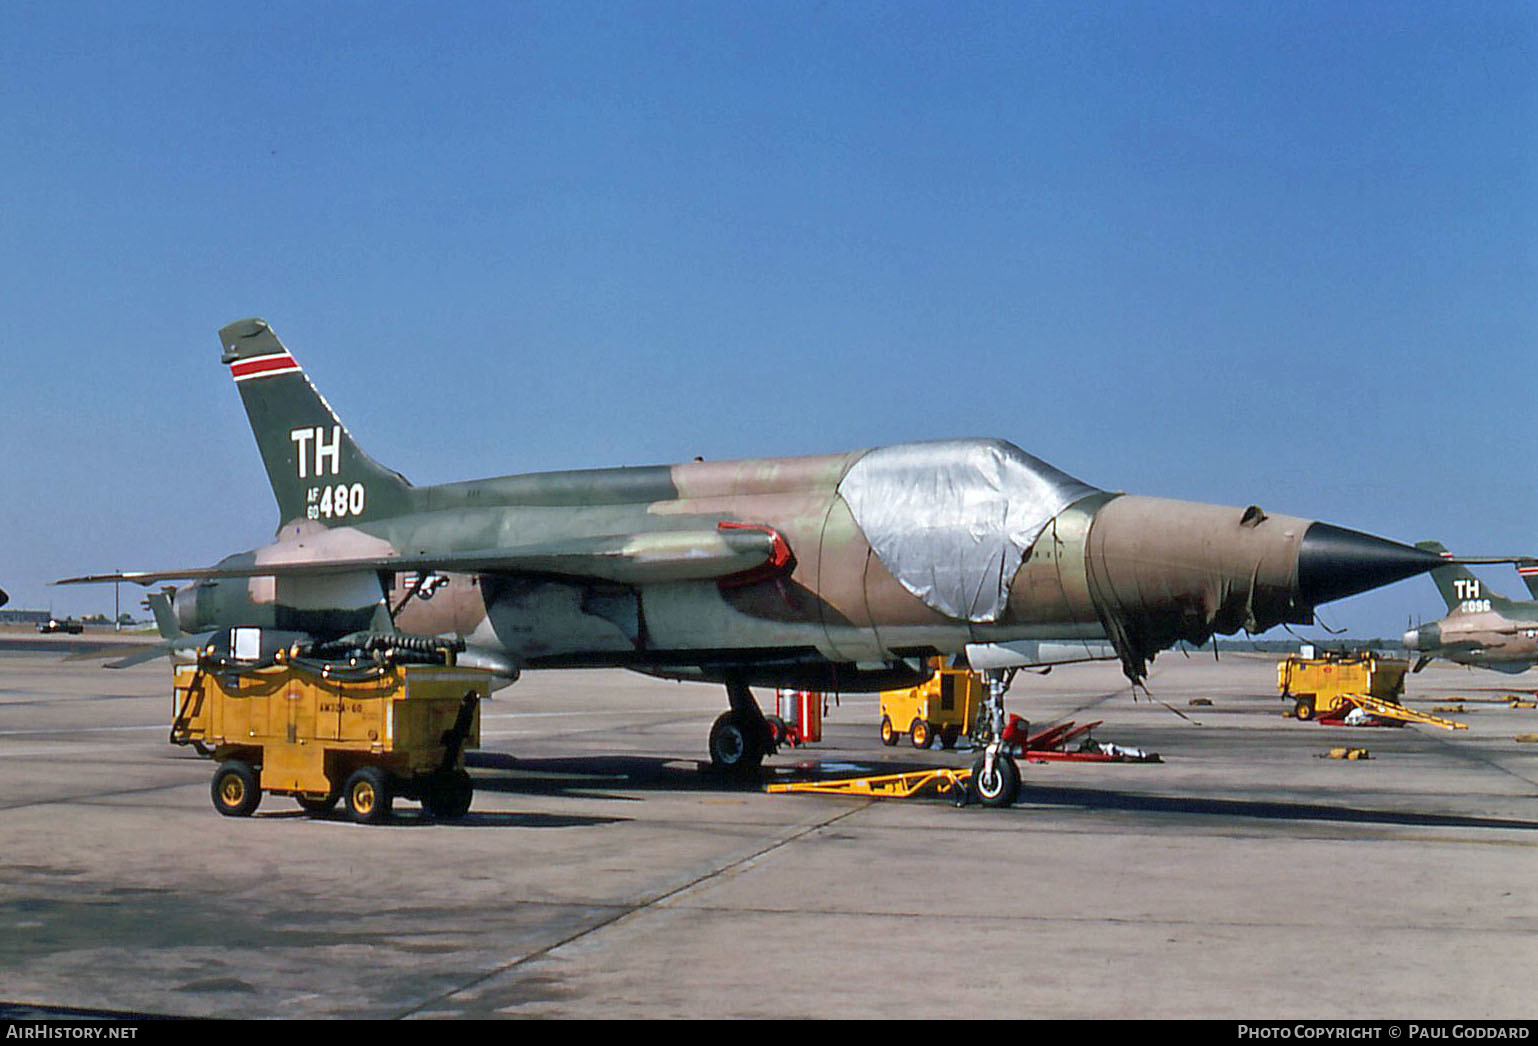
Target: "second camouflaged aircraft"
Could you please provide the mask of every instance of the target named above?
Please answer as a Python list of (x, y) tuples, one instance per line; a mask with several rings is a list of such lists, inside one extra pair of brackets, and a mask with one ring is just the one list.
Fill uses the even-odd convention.
[[(1433, 659), (1440, 658), (1467, 666), (1486, 668), (1510, 674), (1522, 673), (1538, 662), (1538, 601), (1511, 600), (1496, 593), (1463, 566), (1445, 562), (1430, 573), (1450, 612), (1443, 619), (1408, 630), (1403, 639), (1406, 649), (1420, 655), (1414, 667), (1417, 672)], [(1538, 577), (1529, 563), (1518, 569), (1533, 595), (1538, 598)], [(1450, 555), (1438, 542), (1420, 542), (1416, 548), (1450, 559)]]
[[(1177, 642), (1311, 621), (1315, 606), (1429, 570), (1444, 562), (1437, 555), (1333, 525), (1269, 512), (1111, 493), (1077, 480), (1006, 442), (986, 439), (915, 443), (823, 456), (543, 473), (418, 488), (365, 455), (264, 320), (248, 319), (222, 329), (223, 358), (240, 391), (281, 513), (275, 542), (205, 568), (76, 578), (71, 581), (191, 579), (174, 597), (175, 626), (190, 637), (217, 637), (236, 625), (276, 630), (274, 642), (373, 631), (462, 636), (468, 647), (461, 659), (511, 678), (526, 668), (617, 665), (667, 677), (724, 682), (731, 707), (711, 729), (710, 756), (725, 767), (756, 766), (773, 746), (750, 686), (865, 691), (916, 684), (932, 654), (962, 654), (991, 667), (1040, 663), (1043, 641), (1113, 649), (1130, 680), (1141, 681), (1154, 654)], [(995, 743), (978, 763), (977, 789), (987, 802), (1012, 802), (1019, 773)], [(1002, 681), (994, 678), (990, 704), (996, 737), (1003, 725)]]

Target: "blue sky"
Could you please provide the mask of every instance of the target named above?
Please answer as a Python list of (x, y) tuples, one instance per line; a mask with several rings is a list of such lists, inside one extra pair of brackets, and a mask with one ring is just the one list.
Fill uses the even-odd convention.
[[(546, 469), (838, 451), (917, 438), (1000, 435), (1096, 486), (1306, 515), (1408, 541), (1432, 537), (1466, 553), (1534, 552), (1538, 283), (1538, 4), (1402, 3), (27, 3), (0, 5), (0, 286), (8, 321), (0, 329), (0, 582), (17, 606), (110, 611), (111, 589), (52, 589), (46, 582), (78, 572), (200, 564), (269, 539), (276, 514), (214, 331), (244, 315), (268, 318), (369, 452), (421, 484)], [(1370, 636), (1441, 614), (1431, 582), (1421, 579), (1324, 608), (1325, 621)], [(1513, 572), (1486, 571), (1497, 591), (1521, 592)]]

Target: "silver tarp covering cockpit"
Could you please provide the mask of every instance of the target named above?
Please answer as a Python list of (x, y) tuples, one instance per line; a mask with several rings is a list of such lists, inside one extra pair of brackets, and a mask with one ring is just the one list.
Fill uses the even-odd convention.
[(894, 445), (869, 451), (848, 470), (838, 490), (880, 561), (903, 586), (933, 608), (949, 616), (974, 622), (995, 622), (1005, 610), (1010, 582), (1027, 552), (1048, 522), (1068, 505), (1098, 491), (1002, 440), (951, 440)]

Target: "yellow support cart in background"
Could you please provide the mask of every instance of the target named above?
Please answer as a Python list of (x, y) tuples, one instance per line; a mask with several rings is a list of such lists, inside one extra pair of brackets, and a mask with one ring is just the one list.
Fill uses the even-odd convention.
[(944, 658), (934, 658), (930, 664), (936, 671), (926, 682), (915, 687), (884, 692), (880, 696), (881, 719), (880, 736), (885, 745), (894, 746), (905, 733), (915, 748), (926, 749), (931, 747), (937, 737), (946, 749), (954, 747), (960, 737), (972, 735), (986, 691), (980, 677), (969, 668), (947, 665)]
[(1405, 689), (1405, 678), (1409, 668), (1408, 660), (1382, 657), (1371, 651), (1340, 653), (1328, 652), (1322, 657), (1289, 656), (1278, 663), (1278, 687), (1281, 697), (1294, 700), (1294, 713), (1299, 720), (1337, 717), (1349, 711), (1351, 695), (1364, 695), (1382, 703), (1398, 705)]

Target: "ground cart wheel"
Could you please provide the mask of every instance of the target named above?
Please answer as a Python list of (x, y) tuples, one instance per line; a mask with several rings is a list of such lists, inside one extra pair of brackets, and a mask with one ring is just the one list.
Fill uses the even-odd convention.
[(250, 816), (257, 808), (262, 796), (257, 773), (250, 765), (242, 761), (233, 759), (222, 763), (214, 775), (211, 787), (212, 800), (216, 809), (225, 816), (240, 817)]
[(462, 770), (435, 773), (428, 778), (423, 789), (423, 804), (429, 815), (438, 819), (451, 820), (461, 818), (468, 813), (473, 795), (473, 786), (468, 774)]
[(889, 747), (894, 746), (898, 743), (899, 737), (888, 717), (883, 716), (880, 726), (880, 737), (883, 744)]
[(348, 811), (352, 819), (361, 823), (377, 824), (389, 819), (393, 804), (393, 790), (388, 774), (377, 767), (367, 766), (359, 769), (350, 776), (344, 789), (344, 793)]
[(1313, 698), (1300, 698), (1296, 701), (1294, 712), (1296, 718), (1301, 721), (1313, 720), (1315, 713), (1315, 703)]
[(914, 748), (923, 749), (929, 749), (933, 740), (933, 731), (925, 720), (916, 717), (910, 727), (911, 742)]
[(1020, 786), (1020, 776), (1018, 767), (1012, 758), (1001, 753), (994, 758), (992, 773), (986, 770), (987, 756), (978, 759), (973, 766), (972, 787), (979, 800), (987, 806), (1005, 807), (1013, 804), (1018, 797)]

